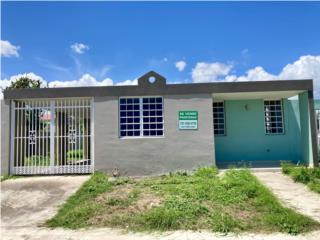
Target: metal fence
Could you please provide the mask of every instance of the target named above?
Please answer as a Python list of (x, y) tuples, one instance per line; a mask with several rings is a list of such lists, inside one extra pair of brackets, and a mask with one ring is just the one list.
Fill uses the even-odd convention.
[(11, 173), (18, 175), (41, 174), (59, 174), (88, 173), (92, 172), (94, 168), (93, 159), (93, 120), (92, 99), (87, 98), (81, 99), (69, 98), (71, 99), (39, 100), (21, 100), (13, 101), (11, 111), (12, 126), (11, 131)]

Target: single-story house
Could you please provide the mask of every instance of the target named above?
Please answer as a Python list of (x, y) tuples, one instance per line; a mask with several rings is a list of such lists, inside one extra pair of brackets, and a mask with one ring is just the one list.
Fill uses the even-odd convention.
[[(33, 174), (56, 174), (89, 173), (95, 171), (104, 171), (124, 175), (144, 175), (161, 174), (181, 170), (191, 170), (201, 166), (217, 166), (221, 168), (230, 166), (271, 167), (279, 166), (281, 161), (289, 161), (314, 166), (318, 164), (317, 153), (317, 139), (312, 80), (265, 81), (247, 82), (225, 82), (178, 84), (167, 84), (164, 77), (152, 71), (139, 78), (137, 86), (116, 86), (26, 89), (5, 90), (1, 108), (1, 174), (9, 173), (18, 175)], [(289, 100), (294, 96), (298, 96), (298, 100)]]

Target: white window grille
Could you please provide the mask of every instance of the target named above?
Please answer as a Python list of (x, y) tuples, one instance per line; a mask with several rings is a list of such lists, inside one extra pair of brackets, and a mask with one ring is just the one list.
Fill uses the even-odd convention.
[(213, 102), (212, 107), (213, 115), (214, 133), (216, 135), (225, 135), (225, 113), (224, 102)]
[(162, 136), (164, 135), (163, 112), (163, 97), (121, 97), (119, 100), (119, 107), (120, 129), (120, 137), (147, 137)]
[(283, 112), (282, 109), (282, 101), (280, 100), (265, 100), (264, 103), (265, 123), (265, 130), (266, 134), (270, 135), (275, 134), (284, 134)]
[(92, 100), (87, 98), (85, 99), (66, 99), (44, 100), (21, 100), (13, 101), (12, 110), (12, 136), (13, 134), (11, 149), (11, 170), (12, 174), (22, 175), (29, 174), (54, 174), (77, 173), (89, 173), (93, 171), (93, 153), (91, 140), (93, 137), (93, 125)]

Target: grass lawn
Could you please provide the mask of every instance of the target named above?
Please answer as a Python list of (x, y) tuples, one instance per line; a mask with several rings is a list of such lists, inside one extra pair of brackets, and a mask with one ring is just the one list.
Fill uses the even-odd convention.
[(239, 232), (243, 231), (254, 232), (283, 232), (294, 234), (320, 229), (320, 224), (303, 215), (297, 213), (290, 209), (283, 207), (271, 192), (266, 188), (247, 170), (229, 170), (222, 177), (218, 177), (216, 168), (202, 168), (190, 175), (183, 173), (176, 173), (165, 176), (140, 179), (120, 178), (110, 183), (104, 173), (96, 173), (61, 207), (56, 216), (45, 224), (50, 227), (62, 227), (74, 229), (86, 227), (114, 227), (137, 231), (159, 231), (185, 229), (196, 230), (206, 229), (216, 232)]
[(0, 181), (2, 182), (10, 179), (15, 179), (23, 177), (21, 176), (10, 175), (6, 174), (8, 175), (3, 175), (0, 177)]
[(285, 174), (289, 175), (294, 181), (299, 182), (306, 184), (309, 188), (311, 190), (315, 192), (320, 193), (320, 168), (309, 168), (305, 166), (298, 166), (288, 163), (282, 163), (282, 172)]

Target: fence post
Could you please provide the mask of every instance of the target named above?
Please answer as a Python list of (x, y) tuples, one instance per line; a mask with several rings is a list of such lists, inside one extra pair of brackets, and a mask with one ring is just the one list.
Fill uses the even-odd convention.
[(56, 101), (52, 100), (50, 102), (50, 173), (54, 168), (54, 157), (55, 150), (54, 152), (55, 144), (55, 102)]

